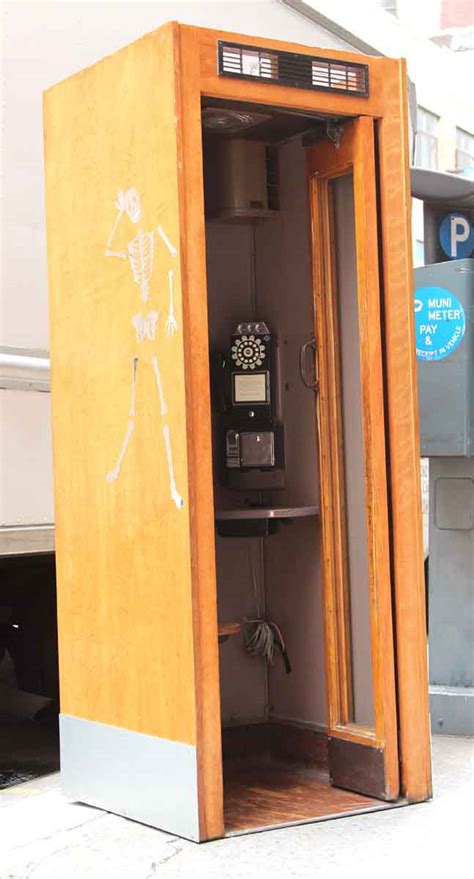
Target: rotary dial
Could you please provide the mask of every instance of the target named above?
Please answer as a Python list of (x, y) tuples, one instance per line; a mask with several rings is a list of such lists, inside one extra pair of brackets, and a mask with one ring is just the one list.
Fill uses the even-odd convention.
[(236, 366), (240, 368), (253, 370), (257, 367), (261, 367), (265, 356), (265, 346), (261, 340), (253, 335), (244, 335), (239, 339), (237, 339), (232, 347), (232, 352), (231, 356)]

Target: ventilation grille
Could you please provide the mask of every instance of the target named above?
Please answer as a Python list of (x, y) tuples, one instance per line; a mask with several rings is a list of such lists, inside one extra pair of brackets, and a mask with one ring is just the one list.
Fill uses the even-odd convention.
[(369, 92), (368, 85), (368, 69), (367, 65), (352, 62), (348, 63), (315, 56), (279, 51), (269, 51), (258, 47), (218, 41), (218, 67), (220, 75), (306, 89), (312, 89), (367, 97)]

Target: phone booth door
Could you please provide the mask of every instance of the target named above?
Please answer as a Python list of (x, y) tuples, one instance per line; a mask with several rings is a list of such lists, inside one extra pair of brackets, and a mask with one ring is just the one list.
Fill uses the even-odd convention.
[(308, 150), (308, 169), (312, 215), (313, 259), (319, 380), (318, 408), (323, 541), (325, 640), (328, 709), (329, 769), (334, 784), (393, 801), (399, 792), (397, 734), (387, 500), (387, 471), (385, 446), (377, 219), (376, 173), (373, 120), (365, 116), (342, 125), (339, 142), (323, 141)]

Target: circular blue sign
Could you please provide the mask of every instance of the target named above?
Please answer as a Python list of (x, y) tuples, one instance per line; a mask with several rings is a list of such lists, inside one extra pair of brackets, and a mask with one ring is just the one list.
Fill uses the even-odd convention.
[(461, 303), (450, 291), (440, 287), (430, 286), (420, 288), (415, 291), (415, 319), (416, 353), (417, 359), (425, 361), (437, 361), (448, 357), (458, 346), (464, 335), (466, 323), (465, 313)]
[(474, 228), (469, 218), (464, 213), (449, 213), (443, 219), (439, 228), (439, 240), (442, 248), (446, 255), (452, 259), (460, 259), (469, 258), (474, 247)]

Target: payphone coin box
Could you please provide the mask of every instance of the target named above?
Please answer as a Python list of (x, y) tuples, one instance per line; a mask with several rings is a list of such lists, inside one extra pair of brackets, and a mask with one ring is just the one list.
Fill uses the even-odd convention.
[(420, 267), (415, 270), (415, 324), (418, 376), (421, 453), (425, 457), (448, 456), (472, 456), (474, 448), (474, 369), (472, 315), (474, 300), (474, 259), (463, 259)]

